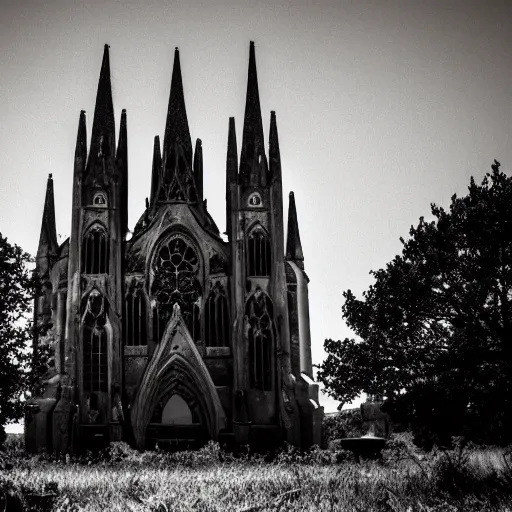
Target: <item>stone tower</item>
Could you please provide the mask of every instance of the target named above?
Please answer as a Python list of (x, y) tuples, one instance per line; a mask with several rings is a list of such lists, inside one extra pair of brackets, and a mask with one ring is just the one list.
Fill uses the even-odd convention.
[(27, 404), (25, 424), (26, 446), (29, 451), (75, 452), (99, 442), (126, 440), (141, 450), (155, 446), (197, 446), (210, 439), (229, 444), (249, 444), (267, 450), (285, 441), (303, 448), (319, 443), (323, 410), (318, 403), (318, 388), (312, 379), (308, 292), (293, 192), (290, 197), (286, 251), (284, 245), (283, 199), (280, 152), (275, 111), (271, 113), (268, 149), (266, 153), (258, 88), (255, 49), (250, 43), (246, 104), (240, 160), (238, 156), (234, 117), (229, 119), (226, 168), (226, 240), (222, 238), (204, 200), (202, 143), (198, 138), (193, 147), (188, 124), (178, 48), (175, 53), (163, 147), (157, 135), (154, 140), (150, 195), (131, 238), (127, 239), (128, 154), (126, 110), (122, 111), (117, 146), (110, 77), (109, 47), (105, 45), (89, 148), (86, 139), (85, 111), (80, 114), (74, 166), (72, 224), (71, 236), (59, 248), (56, 239), (52, 178), (48, 184), (36, 269), (42, 284), (35, 301), (35, 316), (44, 333), (35, 345), (50, 345), (54, 361), (35, 396)]

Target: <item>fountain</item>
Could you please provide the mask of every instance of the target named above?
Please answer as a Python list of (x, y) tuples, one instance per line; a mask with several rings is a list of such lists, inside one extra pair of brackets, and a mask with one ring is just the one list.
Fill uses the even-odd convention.
[[(364, 421), (368, 426), (368, 433), (360, 437), (346, 438), (340, 439), (340, 444), (343, 449), (352, 451), (358, 460), (361, 458), (378, 458), (382, 449), (383, 449), (387, 440), (384, 436), (388, 435), (389, 429), (388, 416), (380, 410), (381, 402), (367, 402), (361, 405), (361, 415)], [(376, 430), (383, 434), (383, 436), (376, 436)]]

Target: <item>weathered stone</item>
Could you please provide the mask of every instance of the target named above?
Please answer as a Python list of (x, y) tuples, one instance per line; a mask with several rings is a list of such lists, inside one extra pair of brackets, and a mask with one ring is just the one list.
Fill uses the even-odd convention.
[(241, 158), (238, 162), (234, 117), (230, 119), (226, 168), (227, 243), (221, 236), (203, 197), (203, 156), (201, 139), (196, 140), (194, 156), (187, 118), (179, 53), (176, 48), (163, 147), (158, 136), (154, 139), (150, 198), (128, 241), (128, 135), (126, 110), (122, 112), (117, 146), (111, 85), (109, 47), (105, 46), (98, 87), (90, 145), (88, 154), (85, 112), (81, 110), (76, 141), (70, 239), (57, 247), (52, 178), (48, 181), (36, 270), (43, 284), (35, 300), (37, 322), (51, 334), (55, 368), (44, 389), (30, 401), (26, 416), (26, 445), (28, 451), (49, 450), (65, 454), (102, 446), (111, 441), (126, 440), (141, 449), (156, 446), (198, 446), (211, 438), (269, 449), (284, 441), (306, 448), (320, 442), (322, 410), (318, 402), (318, 389), (312, 378), (308, 293), (295, 202), (290, 200), (287, 249), (285, 254), (282, 177), (276, 114), (271, 112), (268, 159), (265, 151), (254, 46), (251, 42)]

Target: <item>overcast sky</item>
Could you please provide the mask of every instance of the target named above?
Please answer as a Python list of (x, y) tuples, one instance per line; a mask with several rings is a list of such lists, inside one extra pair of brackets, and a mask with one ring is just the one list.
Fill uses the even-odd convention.
[[(294, 190), (309, 287), (313, 361), (322, 362), (324, 339), (352, 336), (341, 317), (342, 292), (350, 288), (358, 296), (373, 282), (369, 270), (381, 268), (402, 249), (399, 240), (422, 215), (429, 217), (431, 201), (447, 207), (452, 193), (464, 194), (472, 175), (479, 183), (496, 157), (507, 174), (512, 168), (512, 1), (384, 1), (290, 1), (98, 0), (80, 1), (0, 0), (0, 232), (32, 254), (37, 250), (47, 175), (53, 172), (59, 241), (70, 235), (73, 158), (80, 109), (87, 110), (89, 138), (104, 43), (109, 43), (117, 134), (122, 107), (127, 109), (129, 161), (129, 226), (133, 229), (149, 194), (153, 136), (163, 137), (174, 47), (179, 46), (188, 119), (192, 138), (203, 140), (205, 194), (209, 210), (222, 232), (225, 228), (225, 166), (229, 116), (235, 116), (240, 150), (250, 39), (255, 41), (261, 104), (266, 139), (271, 109), (277, 111), (286, 209), (288, 191)], [(323, 401), (327, 411), (335, 409), (334, 401)]]

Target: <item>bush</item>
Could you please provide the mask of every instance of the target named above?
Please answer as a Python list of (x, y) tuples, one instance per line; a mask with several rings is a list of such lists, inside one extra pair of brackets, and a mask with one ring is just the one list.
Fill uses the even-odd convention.
[(352, 410), (341, 411), (337, 414), (332, 416), (324, 416), (322, 427), (322, 448), (328, 448), (332, 441), (346, 437), (360, 437), (366, 433), (366, 429), (359, 409), (350, 409)]

